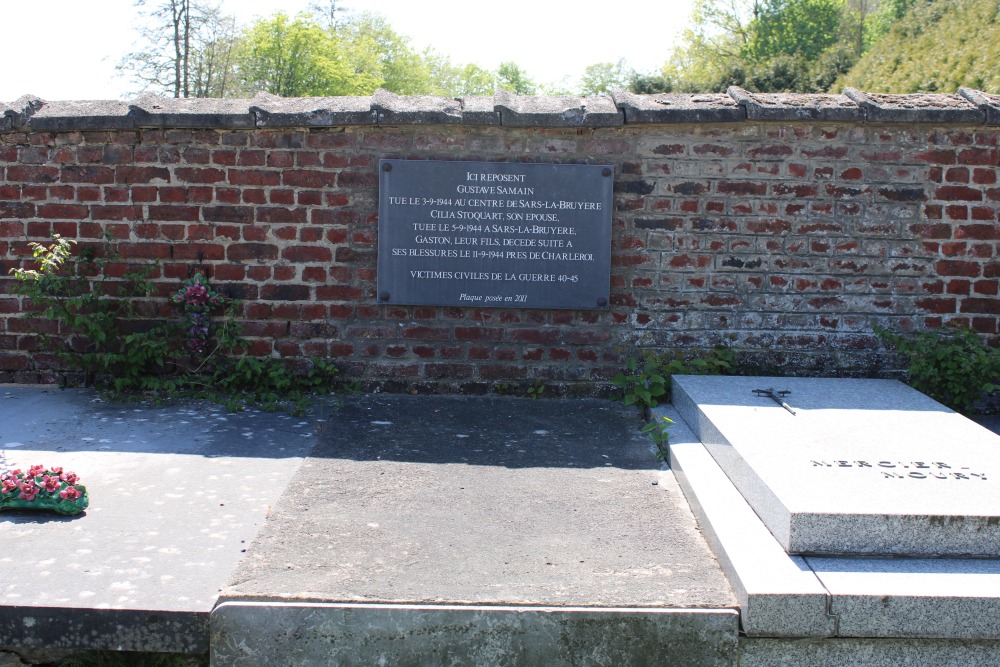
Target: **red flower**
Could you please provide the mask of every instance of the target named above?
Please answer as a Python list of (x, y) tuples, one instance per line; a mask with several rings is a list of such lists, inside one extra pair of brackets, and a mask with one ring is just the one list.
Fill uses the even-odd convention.
[(51, 493), (56, 491), (61, 487), (61, 482), (59, 478), (54, 476), (45, 476), (43, 479), (43, 486), (46, 491)]
[(60, 480), (65, 482), (70, 485), (74, 485), (79, 481), (79, 477), (75, 473), (70, 472), (64, 473), (59, 476)]
[(81, 494), (79, 492), (75, 487), (71, 486), (60, 492), (60, 496), (62, 499), (73, 500), (79, 498)]
[(30, 477), (36, 477), (42, 475), (46, 468), (42, 465), (34, 465), (29, 468), (28, 475)]
[(17, 481), (13, 479), (5, 478), (2, 483), (2, 493), (9, 493), (17, 489), (18, 485)]
[(40, 490), (35, 483), (33, 479), (29, 481), (22, 482), (20, 486), (20, 490), (19, 499), (32, 501)]
[(58, 467), (52, 467), (51, 469), (51, 473), (55, 475), (60, 475), (63, 473), (63, 469), (64, 468), (56, 466)]

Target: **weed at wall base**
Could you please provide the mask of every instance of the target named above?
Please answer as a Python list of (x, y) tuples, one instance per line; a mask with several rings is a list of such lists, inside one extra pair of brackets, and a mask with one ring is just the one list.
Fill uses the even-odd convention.
[(71, 254), (74, 242), (56, 234), (49, 245), (30, 243), (37, 269), (13, 269), (16, 291), (30, 301), (32, 308), (24, 317), (57, 324), (52, 330), (36, 330), (40, 349), (50, 351), (68, 368), (82, 372), (86, 385), (97, 385), (117, 397), (134, 394), (159, 400), (181, 395), (210, 398), (236, 410), (252, 404), (264, 408), (304, 412), (308, 394), (333, 391), (339, 384), (339, 369), (326, 360), (310, 359), (306, 370), (297, 373), (280, 360), (247, 356), (247, 346), (236, 321), (237, 303), (216, 292), (203, 274), (197, 273), (182, 284), (170, 300), (182, 313), (178, 322), (148, 322), (139, 313), (155, 290), (149, 280), (150, 266), (125, 273), (120, 280), (110, 281), (103, 270), (110, 261), (123, 262), (113, 239), (106, 235), (101, 254), (89, 248), (74, 261)]
[(909, 358), (908, 383), (913, 387), (955, 410), (965, 414), (971, 413), (978, 402), (991, 392), (1000, 391), (1000, 349), (987, 347), (979, 336), (969, 328), (955, 325), (938, 331), (932, 331), (909, 335), (903, 335), (878, 327), (875, 332), (879, 339)]

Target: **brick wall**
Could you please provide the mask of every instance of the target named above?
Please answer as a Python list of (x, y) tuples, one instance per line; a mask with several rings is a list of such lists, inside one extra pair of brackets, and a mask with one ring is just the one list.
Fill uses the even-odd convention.
[[(181, 114), (142, 128), (140, 106), (98, 115), (23, 104), (7, 108), (7, 127), (0, 126), (0, 239), (4, 288), (0, 301), (0, 380), (49, 381), (55, 362), (37, 353), (6, 271), (30, 258), (29, 241), (46, 241), (53, 232), (94, 244), (105, 231), (116, 238), (128, 264), (151, 264), (159, 294), (148, 312), (157, 317), (171, 313), (167, 298), (186, 277), (202, 270), (219, 290), (240, 299), (243, 327), (256, 355), (328, 357), (371, 386), (483, 391), (496, 384), (526, 385), (539, 379), (557, 391), (593, 393), (640, 348), (693, 348), (727, 344), (764, 369), (816, 374), (879, 374), (891, 369), (872, 327), (919, 330), (959, 320), (1000, 345), (1000, 128), (984, 121), (907, 115), (875, 123), (868, 117), (799, 120), (803, 103), (783, 119), (754, 120), (754, 103), (763, 110), (808, 96), (702, 97), (700, 116), (642, 117), (640, 110), (681, 96), (602, 98), (604, 106), (558, 98), (580, 113), (574, 118), (547, 98), (494, 99), (495, 123), (475, 119), (469, 99), (465, 121), (439, 120), (443, 101), (401, 98), (373, 105), (369, 122), (315, 124), (316, 112), (291, 119), (277, 124), (277, 97), (250, 104), (249, 123), (226, 122), (224, 113), (187, 128)], [(615, 164), (611, 297), (609, 311), (577, 311), (385, 306), (376, 302), (378, 159), (383, 157)], [(711, 109), (741, 112), (736, 119), (700, 121)], [(959, 96), (919, 96), (951, 110)], [(595, 114), (610, 105), (620, 122)], [(203, 112), (189, 101), (176, 114)]]

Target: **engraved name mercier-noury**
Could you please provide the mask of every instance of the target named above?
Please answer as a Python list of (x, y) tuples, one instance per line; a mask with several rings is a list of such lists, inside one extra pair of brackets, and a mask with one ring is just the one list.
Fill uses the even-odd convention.
[(378, 279), (378, 302), (392, 304), (486, 307), (576, 309), (607, 309), (610, 289), (611, 221), (613, 167), (609, 165), (584, 165), (381, 159), (380, 163)]

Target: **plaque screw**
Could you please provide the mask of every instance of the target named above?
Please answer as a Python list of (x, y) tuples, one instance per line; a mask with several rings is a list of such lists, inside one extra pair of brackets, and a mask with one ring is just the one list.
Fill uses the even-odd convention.
[(381, 292), (379, 296), (380, 300), (383, 301), (388, 301), (391, 295), (387, 292)]
[(388, 172), (392, 170), (392, 166), (391, 163), (387, 163), (383, 164), (382, 169), (383, 171)]
[(608, 302), (606, 298), (601, 297), (597, 300), (597, 304), (600, 308), (601, 307), (607, 306)]
[(606, 177), (610, 177), (612, 174), (612, 170), (609, 168), (604, 168), (602, 172), (602, 175)]

